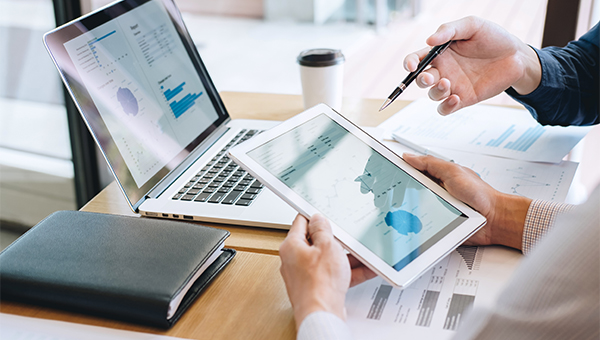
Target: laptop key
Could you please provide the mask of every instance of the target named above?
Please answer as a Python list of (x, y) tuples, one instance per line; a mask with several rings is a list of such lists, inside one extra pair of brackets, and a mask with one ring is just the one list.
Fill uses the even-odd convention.
[(200, 193), (194, 200), (194, 201), (199, 202), (206, 202), (206, 201), (211, 194), (212, 193)]
[(250, 205), (252, 201), (250, 200), (245, 199), (241, 199), (237, 201), (235, 205), (244, 206), (248, 206)]
[(252, 194), (244, 193), (246, 194), (242, 195), (241, 199), (250, 200), (254, 199), (257, 195), (256, 194)]
[(181, 199), (183, 201), (192, 201), (192, 200), (194, 197), (194, 195), (186, 194), (188, 195), (184, 195)]
[(173, 200), (177, 200), (182, 197), (182, 194), (177, 194), (172, 197)]
[(259, 188), (254, 188), (250, 187), (250, 188), (246, 190), (246, 193), (253, 194), (257, 194), (261, 191), (260, 190)]
[(259, 189), (263, 187), (264, 185), (257, 180), (249, 187), (254, 188), (259, 188)]
[(226, 194), (224, 193), (216, 193), (207, 201), (210, 203), (219, 203), (221, 200)]
[(229, 193), (231, 191), (231, 187), (222, 187), (216, 192), (223, 193)]
[(206, 184), (199, 183), (195, 185), (191, 188), (194, 189), (203, 189)]
[(232, 191), (230, 194), (225, 197), (221, 203), (224, 204), (233, 204), (238, 197), (240, 196), (241, 192), (242, 191)]
[(190, 189), (187, 193), (189, 195), (195, 195), (199, 193), (201, 191), (198, 189), (192, 189), (194, 188)]
[(241, 180), (239, 183), (239, 185), (247, 186), (251, 184), (253, 182), (249, 180)]

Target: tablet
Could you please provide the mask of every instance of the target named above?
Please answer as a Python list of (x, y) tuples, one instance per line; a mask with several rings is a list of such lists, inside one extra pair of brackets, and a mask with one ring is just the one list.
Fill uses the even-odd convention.
[(307, 218), (321, 212), (331, 223), (334, 235), (348, 251), (394, 286), (402, 288), (409, 284), (456, 248), (486, 223), (485, 218), (465, 204), (453, 197), (441, 187), (351, 122), (324, 104), (320, 104), (231, 149), (229, 153), (232, 159)]

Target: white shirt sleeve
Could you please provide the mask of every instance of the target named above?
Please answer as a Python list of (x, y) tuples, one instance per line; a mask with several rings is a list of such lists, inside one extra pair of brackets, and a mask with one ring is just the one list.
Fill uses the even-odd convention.
[(584, 205), (575, 207), (566, 213), (559, 213), (550, 231), (522, 262), (515, 272), (510, 282), (490, 309), (475, 309), (468, 314), (457, 330), (454, 339), (529, 339), (533, 340), (568, 339), (599, 339), (600, 333), (600, 188), (597, 188)]
[(297, 336), (297, 340), (333, 340), (352, 339), (352, 336), (346, 323), (334, 314), (322, 311), (318, 311), (310, 314), (305, 318), (299, 328)]

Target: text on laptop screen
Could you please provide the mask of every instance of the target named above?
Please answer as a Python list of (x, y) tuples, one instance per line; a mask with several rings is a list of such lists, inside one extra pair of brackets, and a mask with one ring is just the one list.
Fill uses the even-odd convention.
[(401, 269), (466, 220), (465, 216), (457, 209), (326, 115), (322, 114), (246, 153), (253, 159), (304, 199), (396, 270)]
[(138, 189), (172, 160), (203, 131), (209, 127), (218, 117), (205, 88), (168, 14), (160, 1), (150, 1), (65, 43), (64, 46), (108, 130)]

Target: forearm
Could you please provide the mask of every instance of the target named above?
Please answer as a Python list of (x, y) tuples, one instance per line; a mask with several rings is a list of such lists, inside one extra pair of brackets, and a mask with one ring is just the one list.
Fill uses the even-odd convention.
[(538, 87), (532, 91), (517, 84), (506, 90), (508, 94), (521, 103), (531, 112), (532, 116), (542, 124), (561, 125), (589, 125), (599, 123), (599, 73), (598, 26), (596, 26), (579, 40), (569, 43), (565, 48), (550, 47), (539, 50), (535, 50), (541, 67), (541, 79)]

